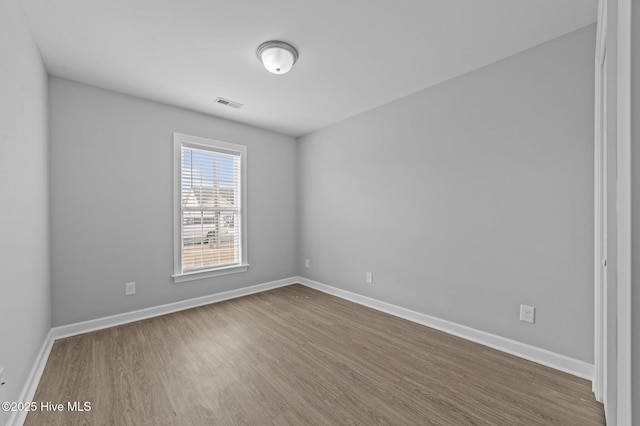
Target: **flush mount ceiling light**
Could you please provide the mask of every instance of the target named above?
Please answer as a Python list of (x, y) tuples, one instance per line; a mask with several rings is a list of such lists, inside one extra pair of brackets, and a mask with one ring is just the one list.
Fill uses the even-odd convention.
[(298, 58), (298, 52), (293, 46), (285, 42), (273, 40), (272, 41), (268, 41), (260, 45), (257, 50), (257, 55), (260, 60), (268, 71), (275, 74), (284, 74), (290, 71)]

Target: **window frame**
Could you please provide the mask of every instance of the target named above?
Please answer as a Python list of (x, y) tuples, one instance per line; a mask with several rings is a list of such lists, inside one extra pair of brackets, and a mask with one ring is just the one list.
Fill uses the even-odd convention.
[[(175, 283), (203, 279), (247, 271), (249, 266), (247, 252), (248, 247), (247, 228), (247, 146), (179, 133), (174, 133), (173, 155), (174, 169), (174, 186), (173, 190), (174, 206), (173, 232), (174, 238), (174, 272), (172, 276)], [(241, 193), (240, 200), (240, 231), (241, 235), (240, 240), (241, 247), (240, 252), (240, 262), (235, 264), (183, 272), (182, 264), (183, 242), (182, 228), (183, 224), (182, 215), (182, 146), (235, 155), (240, 155), (240, 189)]]

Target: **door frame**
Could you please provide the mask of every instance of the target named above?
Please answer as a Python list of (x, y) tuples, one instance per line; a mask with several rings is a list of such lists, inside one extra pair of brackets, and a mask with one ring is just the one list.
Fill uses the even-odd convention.
[(607, 106), (607, 69), (606, 54), (607, 32), (607, 0), (599, 0), (598, 5), (595, 62), (594, 144), (594, 295), (594, 375), (592, 387), (596, 400), (600, 402), (606, 401), (607, 389), (607, 267), (606, 261), (607, 251)]
[(631, 24), (632, 0), (618, 0), (617, 9), (617, 94), (616, 116), (617, 180), (616, 186), (617, 202), (617, 358), (617, 420), (620, 425), (632, 424), (632, 386), (631, 382), (632, 368), (631, 310), (632, 306), (631, 278), (631, 130)]
[[(617, 11), (610, 21), (614, 28), (607, 28), (607, 0), (598, 0), (598, 28), (596, 44), (596, 71), (594, 156), (595, 174), (594, 203), (595, 228), (594, 275), (595, 287), (594, 374), (593, 389), (597, 399), (605, 404), (605, 413), (614, 409), (618, 425), (629, 425), (632, 420), (632, 341), (631, 242), (631, 34), (632, 0), (611, 0)], [(602, 262), (606, 249), (606, 229), (601, 226), (607, 206), (606, 192), (602, 192), (600, 186), (605, 178), (606, 166), (603, 161), (606, 157), (606, 106), (607, 101), (606, 85), (607, 58), (605, 49), (607, 34), (612, 35), (615, 40), (615, 92), (616, 98), (615, 115), (616, 143), (616, 249), (617, 253), (616, 272), (616, 313), (615, 342), (616, 390), (615, 407), (607, 407), (607, 349), (608, 345), (606, 324), (608, 309), (605, 275), (600, 273), (606, 271)]]

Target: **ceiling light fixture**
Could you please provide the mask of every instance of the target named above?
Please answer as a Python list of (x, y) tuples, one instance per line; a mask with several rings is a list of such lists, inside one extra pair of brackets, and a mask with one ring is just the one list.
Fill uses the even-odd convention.
[(284, 74), (290, 71), (298, 58), (298, 52), (293, 46), (285, 42), (273, 40), (261, 44), (257, 50), (257, 55), (260, 60), (268, 71), (275, 74)]

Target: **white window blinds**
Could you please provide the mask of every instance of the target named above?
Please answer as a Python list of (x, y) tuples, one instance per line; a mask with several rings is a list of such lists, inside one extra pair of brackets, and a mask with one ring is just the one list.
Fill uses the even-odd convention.
[(215, 141), (205, 144), (201, 140), (194, 142), (185, 139), (195, 140), (199, 138), (183, 136), (180, 140), (179, 192), (180, 190), (179, 206), (180, 228), (179, 233), (180, 267), (176, 274), (182, 274), (243, 265), (243, 163), (243, 151), (228, 148), (233, 145), (215, 146)]

